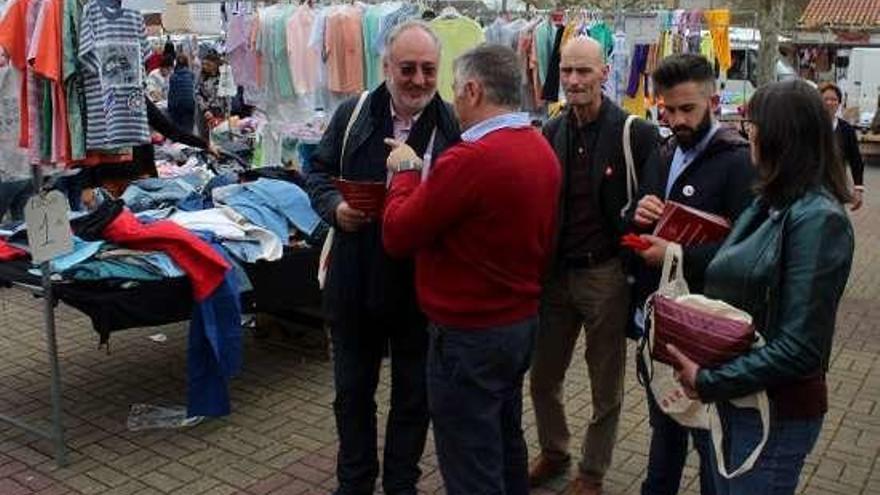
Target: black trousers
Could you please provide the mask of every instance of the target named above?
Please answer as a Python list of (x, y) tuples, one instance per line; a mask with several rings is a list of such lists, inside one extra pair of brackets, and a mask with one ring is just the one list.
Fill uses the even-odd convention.
[(418, 465), (424, 449), (429, 422), (427, 405), (426, 376), (427, 331), (425, 318), (414, 308), (401, 308), (400, 314), (379, 316), (363, 311), (347, 311), (345, 316), (336, 320), (331, 327), (334, 361), (335, 396), (334, 409), (339, 440), (339, 449), (337, 461), (338, 495), (372, 495), (379, 472), (377, 448), (377, 425), (375, 396), (383, 357), (388, 350), (391, 363), (391, 404), (385, 435), (383, 487), (386, 494), (417, 494), (415, 486), (421, 475)]

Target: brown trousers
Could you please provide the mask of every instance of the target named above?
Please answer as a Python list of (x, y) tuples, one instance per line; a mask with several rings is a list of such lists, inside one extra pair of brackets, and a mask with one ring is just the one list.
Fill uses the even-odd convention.
[(616, 258), (591, 268), (563, 270), (544, 286), (540, 316), (540, 327), (533, 356), (530, 378), (531, 393), (536, 417), (539, 442), (544, 456), (553, 460), (568, 459), (570, 434), (565, 414), (563, 395), (564, 378), (579, 336), (583, 328), (585, 339), (585, 355), (591, 386), (593, 411), (581, 448), (580, 472), (583, 476), (596, 481), (602, 480), (610, 465), (617, 434), (622, 402), (626, 357), (626, 342), (625, 331), (629, 308), (629, 290), (620, 260)]

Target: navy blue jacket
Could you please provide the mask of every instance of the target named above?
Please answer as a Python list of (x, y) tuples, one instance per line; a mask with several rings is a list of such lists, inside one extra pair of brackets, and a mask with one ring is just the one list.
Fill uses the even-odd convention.
[(195, 77), (192, 71), (187, 68), (177, 67), (169, 79), (168, 104), (169, 110), (174, 109), (189, 111), (195, 109)]
[[(752, 188), (755, 172), (751, 163), (748, 143), (733, 129), (722, 127), (714, 135), (706, 148), (677, 178), (670, 190), (670, 195), (666, 197), (666, 188), (676, 145), (674, 138), (669, 139), (644, 167), (640, 186), (639, 199), (647, 195), (654, 195), (664, 201), (670, 200), (727, 218), (732, 224), (753, 199)], [(684, 275), (692, 293), (702, 293), (705, 270), (722, 243), (715, 243), (699, 246), (683, 247)], [(641, 265), (636, 269), (637, 300), (639, 305), (659, 286), (660, 270)], [(628, 214), (628, 219), (632, 221), (637, 204), (636, 200)], [(638, 231), (642, 230), (632, 222), (632, 229)]]

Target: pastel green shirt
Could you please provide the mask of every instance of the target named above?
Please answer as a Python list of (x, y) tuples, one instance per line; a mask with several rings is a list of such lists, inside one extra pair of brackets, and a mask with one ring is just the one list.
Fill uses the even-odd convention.
[(448, 18), (438, 17), (429, 23), (441, 42), (442, 49), (438, 75), (438, 91), (442, 98), (448, 101), (452, 101), (453, 95), (452, 85), (453, 79), (453, 61), (460, 55), (482, 43), (485, 39), (483, 31), (479, 24), (467, 17), (460, 17)]

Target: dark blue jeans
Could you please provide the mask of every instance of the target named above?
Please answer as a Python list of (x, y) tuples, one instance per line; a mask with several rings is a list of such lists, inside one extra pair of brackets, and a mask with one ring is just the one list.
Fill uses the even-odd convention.
[[(721, 495), (794, 495), (805, 458), (813, 449), (819, 436), (824, 417), (808, 419), (777, 419), (771, 415), (770, 432), (767, 442), (753, 469), (731, 480), (724, 479), (715, 469), (717, 493)], [(718, 405), (724, 432), (724, 451), (728, 469), (732, 470), (739, 466), (761, 440), (762, 426), (758, 411), (754, 409), (739, 409), (725, 402)], [(711, 461), (715, 467), (714, 456)]]
[(334, 377), (336, 394), (334, 407), (339, 443), (337, 462), (338, 495), (372, 495), (379, 472), (377, 453), (377, 425), (375, 396), (383, 356), (390, 350), (391, 364), (391, 405), (386, 427), (383, 469), (383, 486), (385, 494), (416, 495), (415, 486), (421, 475), (418, 465), (424, 449), (429, 424), (425, 378), (427, 339), (426, 320), (414, 309), (407, 315), (378, 317), (364, 313), (346, 315), (331, 326), (334, 360)]
[(651, 435), (647, 474), (641, 488), (641, 495), (675, 495), (679, 493), (680, 482), (688, 451), (688, 435), (692, 436), (694, 445), (700, 457), (700, 466), (699, 470), (701, 495), (715, 495), (714, 474), (714, 465), (709, 461), (712, 455), (711, 438), (708, 430), (700, 430), (684, 427), (662, 411), (656, 403), (649, 389), (647, 394)]
[(538, 324), (537, 316), (512, 325), (478, 330), (462, 330), (431, 324), (429, 328), (430, 338), (428, 357), (428, 396), (438, 459), (448, 495), (525, 495), (529, 494), (528, 477), (528, 453), (522, 430), (522, 396), (523, 378), (529, 366)]

